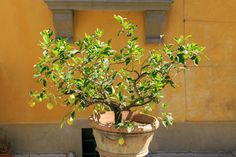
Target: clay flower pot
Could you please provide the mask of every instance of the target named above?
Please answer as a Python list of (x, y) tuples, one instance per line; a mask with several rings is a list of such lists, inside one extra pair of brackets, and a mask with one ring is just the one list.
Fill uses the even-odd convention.
[[(156, 118), (148, 115), (142, 114), (136, 114), (129, 112), (122, 112), (122, 120), (131, 120), (138, 124), (130, 133), (126, 128), (115, 128), (114, 123), (114, 112), (106, 112), (101, 114), (90, 116), (89, 120), (90, 124), (93, 129), (93, 133), (96, 141), (97, 146), (97, 150), (101, 157), (143, 157), (148, 154), (148, 148), (151, 141), (153, 137), (155, 131), (159, 127), (159, 123)], [(123, 144), (119, 144), (119, 139), (124, 139)]]

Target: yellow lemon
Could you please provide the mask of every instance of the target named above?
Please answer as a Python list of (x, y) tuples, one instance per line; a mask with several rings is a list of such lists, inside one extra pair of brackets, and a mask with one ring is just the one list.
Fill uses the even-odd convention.
[(53, 104), (49, 102), (48, 104), (47, 102), (47, 109), (52, 110), (54, 106), (53, 105)]
[(124, 145), (125, 141), (123, 137), (120, 137), (118, 140), (118, 144), (120, 145)]
[(36, 106), (36, 104), (37, 103), (34, 102), (30, 103), (30, 107), (32, 107), (32, 108)]
[(73, 124), (73, 120), (74, 119), (71, 118), (67, 119), (67, 123), (68, 125), (72, 125)]

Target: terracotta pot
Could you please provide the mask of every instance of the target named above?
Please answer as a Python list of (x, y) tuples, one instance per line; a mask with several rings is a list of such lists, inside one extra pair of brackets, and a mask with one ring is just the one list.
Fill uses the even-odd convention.
[(12, 157), (12, 149), (10, 147), (9, 150), (7, 152), (1, 153), (0, 151), (0, 157)]
[[(129, 112), (122, 112), (122, 120), (131, 120), (137, 122), (138, 126), (134, 128), (133, 132), (129, 132), (124, 128), (115, 128), (114, 123), (114, 112), (107, 112), (101, 114), (90, 116), (89, 121), (90, 119), (90, 124), (93, 129), (93, 133), (96, 141), (97, 146), (97, 150), (101, 157), (143, 157), (148, 154), (148, 148), (154, 134), (154, 132), (159, 126), (158, 120), (154, 117), (148, 115), (140, 114), (136, 114)], [(118, 141), (120, 139), (124, 139), (124, 144), (119, 144)]]

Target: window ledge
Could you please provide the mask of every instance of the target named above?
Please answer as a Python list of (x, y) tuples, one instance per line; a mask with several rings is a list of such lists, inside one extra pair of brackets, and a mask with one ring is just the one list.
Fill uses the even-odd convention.
[(51, 11), (52, 9), (53, 15), (54, 25), (58, 36), (68, 37), (72, 42), (73, 38), (73, 12), (80, 10), (128, 10), (141, 11), (145, 11), (145, 41), (148, 43), (157, 43), (161, 41), (160, 35), (164, 33), (164, 24), (166, 20), (166, 13), (169, 8), (171, 4), (175, 0), (44, 0), (48, 6)]

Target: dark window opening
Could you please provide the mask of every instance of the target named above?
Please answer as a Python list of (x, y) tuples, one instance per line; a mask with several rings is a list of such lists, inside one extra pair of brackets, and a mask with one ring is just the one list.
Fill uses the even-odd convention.
[(99, 157), (99, 153), (96, 150), (96, 143), (93, 135), (92, 130), (91, 128), (82, 128), (82, 145), (83, 157)]

